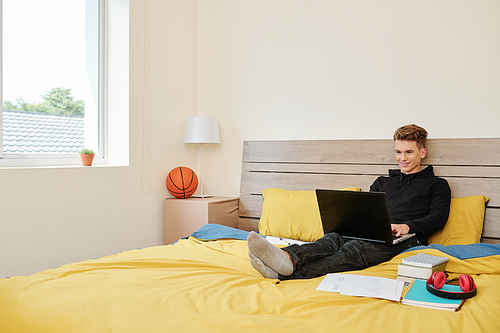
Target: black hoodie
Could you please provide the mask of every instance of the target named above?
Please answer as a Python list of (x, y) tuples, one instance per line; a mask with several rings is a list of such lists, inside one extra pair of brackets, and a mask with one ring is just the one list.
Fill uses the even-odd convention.
[(416, 233), (416, 237), (422, 244), (426, 244), (430, 235), (444, 228), (448, 218), (450, 208), (451, 196), (451, 191), (447, 181), (434, 175), (433, 166), (427, 166), (426, 168), (416, 173), (410, 174), (403, 173), (399, 170), (389, 170), (389, 177), (384, 176), (378, 177), (370, 187), (370, 191), (385, 192), (388, 206), (391, 223), (399, 224), (404, 223), (410, 227), (410, 233)]

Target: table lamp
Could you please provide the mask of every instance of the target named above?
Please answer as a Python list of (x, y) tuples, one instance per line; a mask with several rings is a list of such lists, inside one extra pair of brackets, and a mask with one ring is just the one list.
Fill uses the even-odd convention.
[(199, 179), (200, 181), (200, 195), (192, 196), (203, 198), (210, 197), (213, 195), (203, 195), (203, 183), (202, 179), (203, 173), (203, 144), (211, 144), (220, 143), (220, 139), (217, 118), (213, 117), (186, 117), (185, 123), (183, 143), (191, 143), (200, 144), (200, 154), (201, 154)]

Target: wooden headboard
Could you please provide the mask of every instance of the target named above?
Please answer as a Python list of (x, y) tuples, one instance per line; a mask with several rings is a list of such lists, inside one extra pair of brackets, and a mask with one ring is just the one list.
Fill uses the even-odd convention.
[[(310, 140), (288, 141), (244, 141), (240, 193), (239, 228), (245, 230), (257, 230), (263, 202), (262, 190), (271, 187), (292, 190), (314, 190), (318, 188), (326, 188), (335, 189), (356, 186), (367, 192), (376, 177), (387, 174), (389, 168), (398, 168), (394, 153), (394, 140)], [(452, 190), (452, 198), (475, 195), (484, 195), (490, 198), (486, 211), (482, 242), (491, 243), (500, 243), (500, 138), (467, 139), (428, 139), (427, 144), (427, 156), (424, 160), (425, 164), (432, 164), (436, 175), (447, 179)]]

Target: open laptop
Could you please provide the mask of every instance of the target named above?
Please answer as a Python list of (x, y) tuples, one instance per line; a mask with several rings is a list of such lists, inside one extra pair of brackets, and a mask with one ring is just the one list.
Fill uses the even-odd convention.
[(398, 243), (416, 235), (414, 234), (409, 234), (396, 237), (392, 234), (391, 226), (386, 199), (386, 194), (382, 192), (369, 192), (334, 190), (327, 190), (317, 189), (316, 194), (321, 218), (323, 226), (324, 233), (335, 232), (344, 237), (378, 242), (382, 242), (389, 245)]

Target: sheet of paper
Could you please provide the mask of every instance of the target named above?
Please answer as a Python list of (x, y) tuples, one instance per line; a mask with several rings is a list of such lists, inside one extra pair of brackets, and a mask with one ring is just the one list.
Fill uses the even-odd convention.
[(367, 297), (372, 297), (396, 301), (400, 300), (404, 285), (404, 282), (392, 279), (378, 277), (344, 274), (333, 273), (331, 274), (327, 274), (323, 280), (318, 286), (316, 290), (335, 292), (345, 295)]

